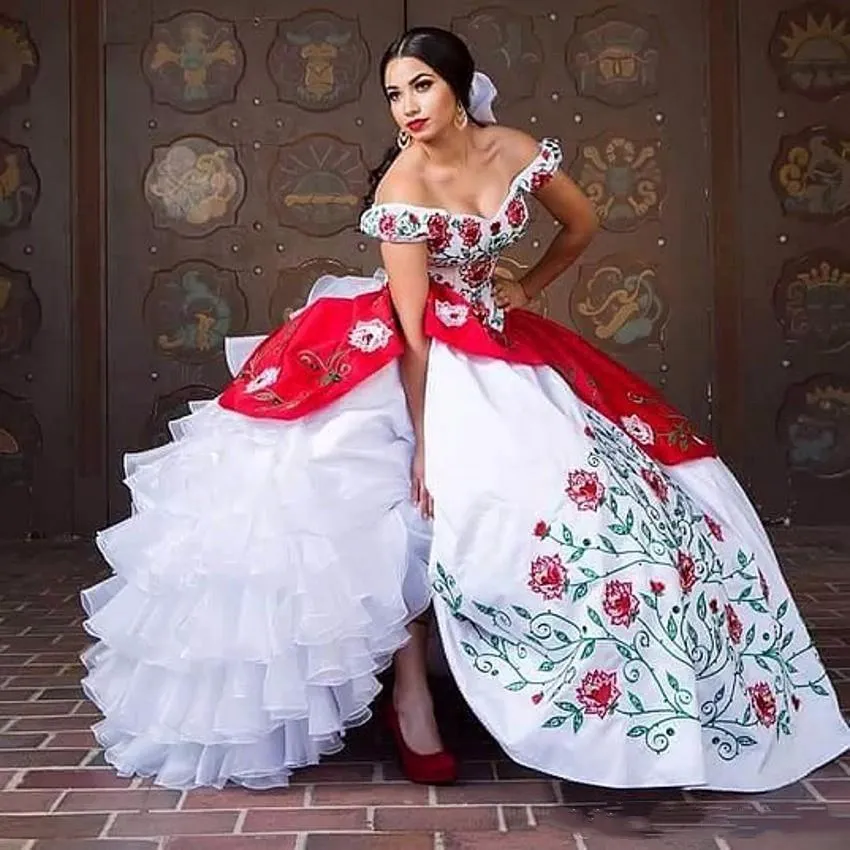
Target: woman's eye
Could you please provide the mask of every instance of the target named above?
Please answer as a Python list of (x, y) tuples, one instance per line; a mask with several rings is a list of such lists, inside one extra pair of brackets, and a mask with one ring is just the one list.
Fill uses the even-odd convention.
[(399, 95), (398, 96), (398, 92), (390, 92), (387, 96), (387, 98), (389, 102), (393, 102), (397, 100)]
[(416, 86), (416, 90), (422, 92), (427, 91), (431, 86), (431, 81), (420, 81)]

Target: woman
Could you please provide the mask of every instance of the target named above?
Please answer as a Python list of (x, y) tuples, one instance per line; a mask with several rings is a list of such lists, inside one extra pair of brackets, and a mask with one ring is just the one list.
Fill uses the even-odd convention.
[[(161, 784), (180, 788), (236, 782), (256, 789), (286, 784), (292, 771), (342, 747), (344, 729), (367, 720), (379, 686), (374, 675), (394, 660), (395, 685), (383, 708), (407, 777), (420, 782), (452, 782), (456, 761), (442, 746), (425, 677), (426, 613), (432, 601), (449, 667), (471, 708), (513, 759), (553, 775), (613, 787), (667, 785), (757, 792), (790, 783), (845, 751), (850, 739), (829, 680), (787, 590), (770, 544), (751, 505), (709, 444), (650, 387), (561, 327), (522, 309), (573, 262), (591, 239), (595, 221), (586, 198), (561, 170), (558, 144), (494, 125), (490, 105), (495, 93), (459, 39), (442, 29), (411, 30), (389, 48), (380, 75), (398, 131), (398, 151), (379, 168), (375, 200), (362, 216), (362, 230), (380, 239), (385, 271), (370, 278), (322, 278), (302, 312), (252, 350), (256, 339), (230, 348), (237, 376), (220, 397), (173, 425), (174, 443), (125, 460), (135, 513), (97, 538), (116, 575), (84, 593), (88, 631), (100, 640), (87, 654), (86, 690), (106, 716), (95, 728), (109, 760), (121, 773), (151, 775)], [(498, 254), (523, 236), (531, 193), (564, 225), (539, 263), (518, 283), (494, 278)]]

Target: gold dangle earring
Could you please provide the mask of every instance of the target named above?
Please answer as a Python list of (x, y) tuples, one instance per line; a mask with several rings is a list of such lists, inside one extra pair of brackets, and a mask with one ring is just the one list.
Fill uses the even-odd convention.
[(404, 150), (410, 144), (411, 138), (409, 134), (406, 131), (400, 130), (397, 136), (397, 144), (400, 150)]
[(463, 129), (467, 126), (468, 120), (468, 114), (466, 109), (460, 101), (458, 101), (455, 119), (454, 120), (455, 126), (459, 129)]

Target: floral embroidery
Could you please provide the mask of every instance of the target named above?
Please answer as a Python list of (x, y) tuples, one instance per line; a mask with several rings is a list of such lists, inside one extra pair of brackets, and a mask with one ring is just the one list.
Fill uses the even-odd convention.
[(372, 353), (386, 347), (393, 335), (393, 331), (383, 322), (379, 319), (358, 322), (349, 333), (348, 340), (353, 347), (365, 353)]
[(765, 578), (761, 570), (759, 568), (758, 574), (760, 589), (765, 602), (769, 602), (770, 598), (770, 592)]
[(607, 672), (600, 670), (594, 670), (585, 676), (576, 692), (577, 701), (582, 705), (586, 714), (604, 717), (610, 712), (621, 695), (621, 692), (617, 685), (617, 672)]
[(692, 591), (696, 581), (696, 568), (694, 560), (690, 554), (680, 551), (677, 558), (677, 568), (679, 575), (681, 588), (684, 593), (688, 594)]
[(605, 488), (596, 473), (583, 470), (576, 470), (569, 473), (568, 478), (568, 485), (565, 492), (578, 507), (579, 511), (596, 511), (603, 502), (605, 495)]
[(506, 690), (547, 709), (541, 727), (579, 736), (589, 717), (614, 718), (631, 743), (658, 755), (668, 752), (678, 735), (699, 733), (718, 761), (732, 762), (754, 746), (766, 753), (778, 737), (792, 735), (797, 713), (806, 710), (805, 693), (825, 700), (832, 699), (826, 672), (790, 598), (774, 599), (768, 608), (765, 597), (767, 573), (734, 539), (729, 528), (721, 541), (707, 532), (703, 513), (675, 481), (666, 478), (667, 500), (663, 502), (645, 480), (646, 456), (632, 437), (591, 409), (586, 416), (596, 438), (585, 444), (585, 461), (575, 485), (592, 482), (594, 498), (602, 490), (595, 512), (581, 511), (580, 502), (565, 499), (554, 516), (538, 518), (529, 535), (531, 574), (511, 605), (490, 605), (492, 599), (504, 599), (507, 589), (499, 585), (488, 598), (466, 599), (458, 581), (438, 562), (433, 588), (460, 628), (462, 650), (471, 670), (501, 682)]
[(613, 580), (606, 583), (605, 588), (605, 596), (603, 602), (603, 609), (613, 626), (631, 626), (639, 613), (639, 602), (632, 592), (632, 583)]
[(655, 441), (655, 436), (651, 426), (634, 413), (630, 416), (620, 418), (624, 429), (634, 440), (642, 445), (652, 445)]
[(765, 682), (760, 682), (748, 689), (753, 708), (755, 712), (758, 722), (765, 727), (772, 727), (776, 721), (776, 699), (769, 685)]
[(459, 327), (465, 324), (468, 319), (470, 307), (464, 304), (455, 304), (441, 300), (435, 300), (435, 313), (438, 319), (445, 325), (449, 327)]
[(392, 239), (395, 234), (396, 222), (396, 216), (387, 213), (380, 216), (378, 227), (379, 232), (382, 238), (389, 240)]
[(540, 556), (531, 563), (531, 574), (527, 585), (532, 591), (541, 595), (546, 600), (562, 599), (567, 586), (567, 572), (558, 555), (550, 556)]
[(722, 529), (718, 522), (706, 514), (704, 517), (705, 522), (714, 538), (717, 540), (722, 542), (724, 539)]
[(668, 499), (668, 487), (663, 477), (655, 469), (646, 467), (641, 470), (641, 475), (643, 479), (661, 501), (666, 503)]
[(517, 227), (523, 223), (526, 215), (526, 207), (520, 197), (514, 197), (510, 202), (507, 207), (505, 215), (510, 226)]
[(272, 386), (277, 380), (281, 371), (279, 367), (267, 367), (258, 375), (251, 380), (245, 387), (245, 392), (249, 394), (253, 394)]
[(740, 644), (743, 632), (743, 627), (741, 622), (734, 609), (730, 604), (726, 604), (725, 611), (728, 634), (730, 639), (733, 644)]
[(534, 535), (541, 539), (545, 539), (550, 532), (551, 528), (545, 521), (542, 520), (537, 522), (534, 529)]
[(558, 143), (552, 139), (544, 139), (540, 144), (538, 155), (512, 182), (505, 198), (497, 213), (489, 218), (464, 214), (454, 214), (447, 210), (396, 203), (375, 204), (361, 215), (360, 228), (366, 234), (391, 242), (427, 241), (429, 272), (436, 268), (444, 269), (447, 285), (469, 302), (478, 302), (474, 315), (495, 335), (503, 334), (505, 327), (505, 312), (496, 306), (492, 289), (493, 275), (498, 256), (523, 236), (528, 223), (528, 209), (522, 194), (538, 186), (560, 166), (562, 156)]
[(460, 279), (471, 288), (475, 289), (489, 282), (494, 266), (493, 261), (487, 257), (481, 260), (473, 261), (461, 267), (460, 272)]
[(470, 247), (477, 245), (481, 238), (481, 228), (479, 222), (471, 218), (464, 218), (458, 228), (459, 235), (462, 241), (465, 246)]
[(444, 251), (450, 243), (451, 239), (448, 219), (444, 214), (434, 213), (428, 217), (428, 234), (429, 250), (436, 253)]

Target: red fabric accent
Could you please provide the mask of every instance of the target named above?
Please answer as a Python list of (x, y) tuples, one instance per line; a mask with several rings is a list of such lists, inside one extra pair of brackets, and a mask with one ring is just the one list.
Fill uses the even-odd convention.
[[(582, 401), (630, 434), (646, 454), (665, 465), (717, 455), (713, 444), (697, 435), (688, 420), (667, 403), (656, 389), (561, 325), (524, 310), (511, 311), (506, 317), (504, 333), (496, 333), (475, 317), (469, 303), (449, 287), (432, 283), (425, 315), (425, 334), (469, 355), (534, 366), (548, 365), (559, 373)], [(388, 288), (349, 299), (324, 297), (284, 325), (260, 345), (219, 398), (221, 406), (252, 417), (294, 420), (326, 407), (403, 353), (402, 334), (396, 322)], [(469, 309), (465, 322), (447, 326), (438, 316), (436, 307), (438, 300)], [(377, 329), (379, 339), (373, 338), (372, 350), (364, 351), (351, 338), (358, 328)]]
[(504, 332), (500, 333), (489, 328), (470, 313), (466, 323), (449, 327), (437, 316), (436, 303), (442, 301), (461, 306), (469, 303), (447, 286), (432, 283), (425, 319), (425, 334), (467, 354), (535, 366), (547, 365), (559, 373), (582, 401), (619, 426), (624, 427), (623, 420), (636, 417), (651, 428), (652, 443), (646, 442), (650, 434), (635, 421), (632, 429), (644, 438), (637, 440), (644, 452), (662, 464), (675, 464), (699, 458), (716, 456), (716, 449), (709, 440), (699, 437), (690, 422), (664, 399), (655, 388), (563, 326), (525, 310), (510, 311), (506, 316)]
[[(351, 299), (327, 297), (313, 304), (269, 336), (252, 354), (240, 372), (218, 398), (223, 407), (251, 417), (294, 420), (324, 408), (340, 398), (364, 380), (401, 355), (403, 343), (397, 326), (388, 292), (384, 291), (366, 293)], [(381, 325), (390, 334), (383, 345), (374, 344), (374, 350), (363, 351), (361, 346), (369, 346), (368, 334), (370, 324), (382, 339)], [(252, 389), (252, 381), (263, 383), (260, 389)], [(259, 380), (265, 373), (268, 383)], [(272, 381), (273, 370), (279, 371)]]

